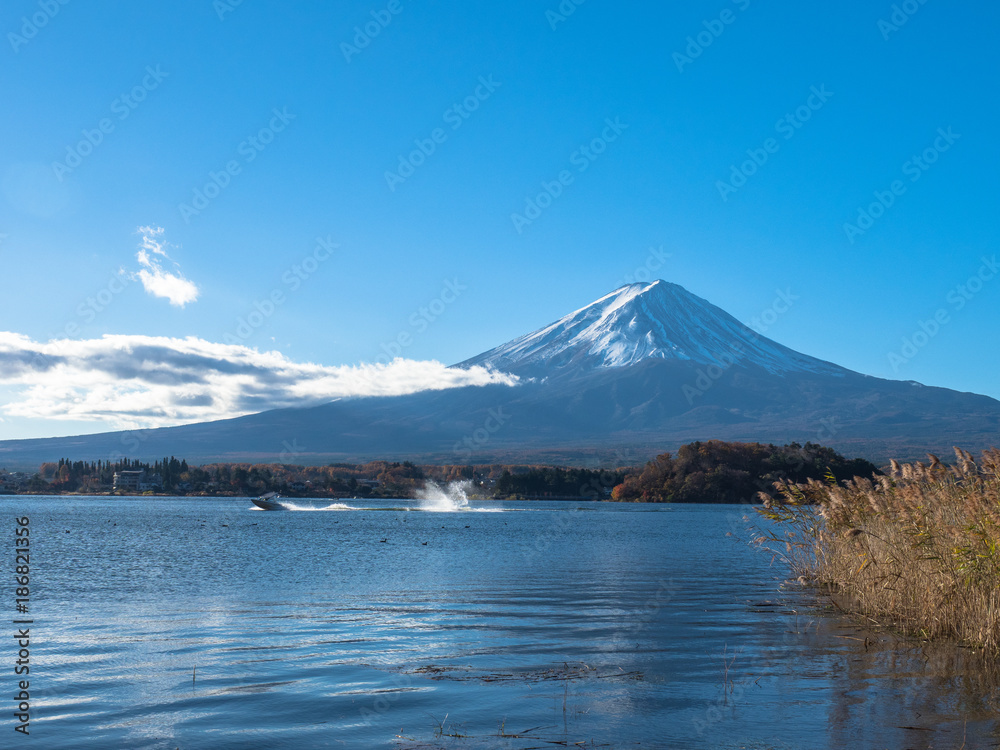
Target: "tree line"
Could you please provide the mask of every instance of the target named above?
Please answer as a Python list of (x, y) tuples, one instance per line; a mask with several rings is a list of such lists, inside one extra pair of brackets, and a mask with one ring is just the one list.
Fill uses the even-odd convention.
[(496, 483), (495, 495), (499, 497), (558, 498), (577, 498), (595, 500), (604, 500), (611, 496), (613, 488), (625, 480), (628, 474), (625, 469), (607, 470), (595, 470), (579, 468), (541, 467), (531, 466), (504, 470)]
[[(441, 482), (472, 480), (483, 490), (491, 489), (503, 466), (419, 466), (409, 461), (373, 461), (362, 464), (339, 463), (322, 466), (308, 466), (281, 464), (219, 463), (191, 467), (185, 458), (167, 457), (153, 462), (125, 458), (117, 461), (75, 461), (67, 459), (44, 463), (20, 491), (38, 494), (105, 494), (112, 491), (115, 473), (126, 471), (144, 471), (146, 483), (155, 483), (158, 494), (244, 496), (275, 492), (292, 497), (410, 497), (430, 479)], [(0, 486), (3, 482), (3, 472), (0, 472)]]
[(279, 464), (219, 463), (191, 467), (186, 460), (168, 457), (150, 463), (127, 458), (116, 461), (74, 461), (67, 459), (44, 463), (25, 488), (28, 492), (50, 494), (73, 492), (88, 494), (108, 493), (112, 489), (114, 473), (122, 471), (146, 471), (148, 481), (158, 476), (157, 491), (168, 494), (243, 496), (274, 492), (293, 497), (412, 497), (430, 480), (440, 483), (469, 480), (475, 493), (483, 497), (508, 498), (607, 500), (626, 502), (704, 502), (733, 503), (754, 501), (758, 492), (771, 490), (775, 481), (803, 482), (831, 476), (838, 481), (881, 473), (875, 465), (861, 458), (847, 459), (832, 449), (813, 443), (783, 445), (727, 442), (713, 440), (682, 445), (675, 454), (662, 453), (642, 467), (620, 467), (613, 469), (500, 464), (478, 465), (418, 465), (411, 462), (373, 461), (362, 464), (339, 463), (317, 466)]
[(776, 481), (804, 482), (809, 479), (824, 480), (830, 475), (838, 482), (858, 476), (869, 478), (874, 474), (882, 473), (873, 463), (861, 458), (847, 459), (831, 448), (808, 442), (804, 446), (794, 442), (783, 446), (757, 443), (736, 443), (711, 440), (682, 445), (675, 456), (669, 453), (659, 455), (640, 470), (631, 473), (612, 492), (612, 499), (617, 501), (738, 503), (755, 501), (758, 491), (771, 491)]
[(150, 476), (159, 476), (164, 487), (173, 488), (189, 470), (186, 460), (178, 460), (174, 457), (163, 457), (162, 461), (148, 462), (125, 458), (114, 461), (73, 461), (67, 458), (61, 458), (56, 462), (46, 462), (41, 465), (38, 472), (28, 485), (29, 489), (54, 493), (69, 492), (95, 492), (112, 485), (114, 474), (124, 471), (144, 471)]

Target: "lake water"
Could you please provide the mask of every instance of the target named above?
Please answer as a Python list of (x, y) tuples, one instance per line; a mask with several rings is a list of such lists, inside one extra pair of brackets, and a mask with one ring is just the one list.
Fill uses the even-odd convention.
[[(958, 657), (932, 657), (820, 610), (815, 594), (784, 582), (788, 571), (745, 543), (747, 507), (577, 503), (476, 504), (462, 511), (423, 512), (419, 501), (344, 500), (347, 510), (258, 512), (247, 499), (157, 498), (0, 497), (5, 571), (14, 565), (15, 516), (31, 518), (30, 738), (14, 733), (16, 638), (0, 640), (0, 748), (515, 748), (567, 746), (629, 748), (946, 748), (995, 746), (1000, 735), (990, 687), (963, 676)], [(10, 574), (0, 610), (8, 624), (14, 618), (14, 584)], [(323, 507), (327, 501), (298, 500), (299, 508)]]

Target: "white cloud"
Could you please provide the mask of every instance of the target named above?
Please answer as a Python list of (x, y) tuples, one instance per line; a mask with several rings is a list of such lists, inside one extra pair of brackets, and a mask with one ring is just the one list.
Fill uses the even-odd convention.
[[(138, 229), (142, 236), (140, 247), (136, 257), (142, 267), (137, 274), (146, 291), (154, 296), (165, 298), (173, 305), (183, 307), (188, 303), (196, 301), (199, 294), (199, 288), (180, 273), (178, 264), (170, 258), (166, 251), (166, 243), (162, 238), (165, 231), (162, 227), (143, 226)], [(165, 271), (163, 265), (165, 261), (172, 262), (176, 272)]]
[(454, 369), (435, 361), (396, 360), (391, 363), (333, 367), (292, 361), (276, 351), (262, 352), (242, 346), (221, 344), (191, 337), (183, 339), (126, 335), (107, 335), (99, 339), (37, 342), (17, 333), (0, 332), (0, 385), (21, 387), (17, 399), (0, 407), (0, 412), (8, 416), (99, 422), (118, 429), (165, 426), (233, 417), (275, 408), (312, 405), (346, 397), (402, 395), (421, 391), (496, 384), (517, 385), (517, 377), (481, 367)]

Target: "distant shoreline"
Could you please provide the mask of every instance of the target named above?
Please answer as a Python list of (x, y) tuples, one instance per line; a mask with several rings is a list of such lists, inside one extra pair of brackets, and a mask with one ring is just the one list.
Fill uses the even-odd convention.
[(879, 468), (863, 458), (848, 459), (830, 448), (814, 443), (783, 445), (707, 440), (683, 445), (675, 453), (661, 453), (643, 466), (620, 466), (613, 469), (510, 464), (418, 465), (408, 461), (377, 460), (364, 464), (333, 464), (318, 467), (289, 464), (212, 464), (197, 466), (172, 456), (151, 463), (126, 458), (113, 462), (75, 461), (69, 458), (43, 463), (35, 474), (0, 472), (0, 490), (30, 495), (193, 497), (255, 497), (274, 492), (290, 499), (396, 499), (416, 497), (422, 490), (457, 483), (465, 496), (522, 501), (586, 501), (751, 504), (761, 492), (769, 492), (778, 482), (841, 481), (882, 474)]
[[(510, 496), (508, 497), (469, 497), (470, 503), (485, 502), (593, 502), (621, 505), (646, 504), (651, 505), (682, 505), (686, 506), (701, 505), (761, 505), (761, 501), (757, 498), (740, 501), (722, 500), (704, 500), (658, 501), (633, 500), (619, 501), (608, 498), (598, 498), (574, 496)], [(37, 498), (54, 498), (67, 497), (136, 499), (140, 500), (149, 499), (251, 499), (257, 495), (191, 493), (187, 494), (167, 493), (130, 494), (104, 493), (56, 492), (18, 493), (0, 492), (0, 497)], [(316, 495), (304, 496), (281, 495), (281, 500), (366, 501), (397, 501), (418, 499), (408, 496), (349, 497), (328, 495)]]

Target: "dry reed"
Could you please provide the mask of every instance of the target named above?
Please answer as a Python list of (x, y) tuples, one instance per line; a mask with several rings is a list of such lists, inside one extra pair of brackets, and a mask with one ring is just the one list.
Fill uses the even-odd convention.
[(829, 476), (826, 483), (811, 480), (806, 484), (776, 483), (777, 498), (762, 493), (763, 505), (759, 512), (778, 525), (756, 537), (759, 544), (780, 543), (778, 550), (801, 576), (831, 587), (842, 606), (877, 623), (923, 638), (955, 638), (992, 656), (1000, 655), (1000, 450), (986, 450), (978, 464), (969, 453), (956, 448), (956, 464), (948, 466), (932, 455), (929, 463), (900, 464), (893, 461), (891, 475), (854, 479), (839, 485)]

